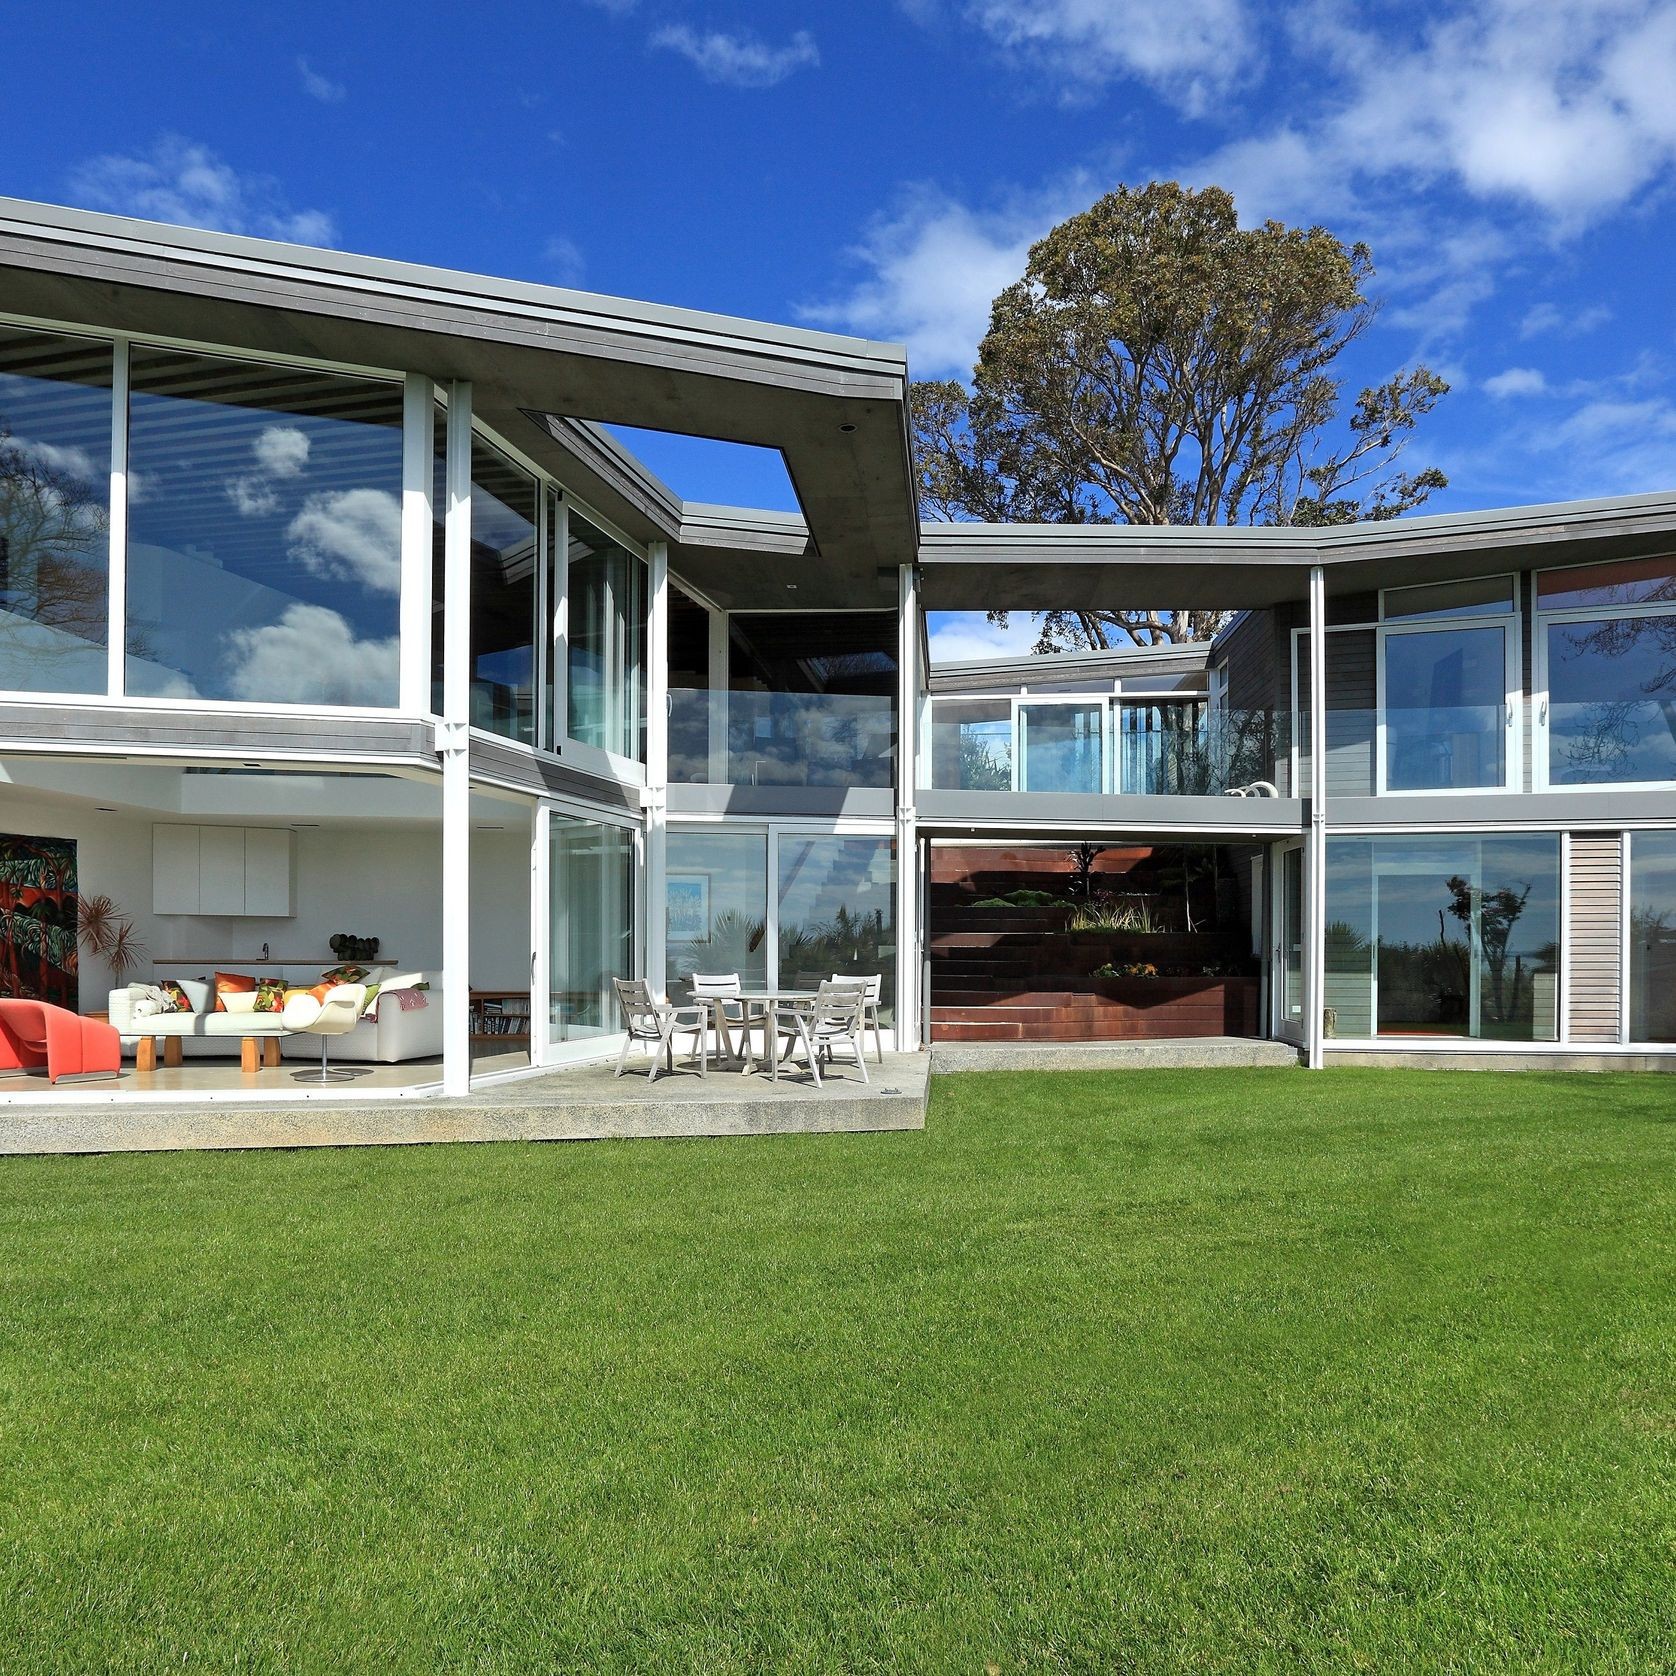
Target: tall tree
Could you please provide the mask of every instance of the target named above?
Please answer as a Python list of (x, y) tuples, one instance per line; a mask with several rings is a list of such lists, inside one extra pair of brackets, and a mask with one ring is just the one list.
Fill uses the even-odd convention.
[[(1346, 245), (1322, 228), (1297, 229), (1272, 221), (1242, 230), (1229, 192), (1156, 181), (1137, 191), (1122, 186), (1033, 245), (1024, 276), (997, 297), (969, 390), (955, 380), (915, 383), (911, 394), (920, 496), (926, 512), (949, 519), (1067, 523), (1320, 525), (1396, 517), (1448, 482), (1436, 467), (1409, 473), (1396, 467), (1417, 423), (1449, 389), (1441, 378), (1419, 366), (1361, 392), (1342, 419), (1343, 382), (1332, 370), (1336, 358), (1368, 328), (1377, 308), (1364, 289), (1374, 270), (1366, 245)], [(1222, 620), (1216, 612), (1118, 608), (1042, 613), (1042, 647), (1164, 642), (1205, 636)]]

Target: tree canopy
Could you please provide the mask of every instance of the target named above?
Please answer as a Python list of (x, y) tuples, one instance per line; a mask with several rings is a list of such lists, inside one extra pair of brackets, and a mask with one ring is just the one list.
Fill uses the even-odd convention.
[[(1274, 220), (1242, 229), (1230, 193), (1157, 181), (1135, 191), (1123, 186), (1054, 229), (1031, 249), (1025, 274), (996, 298), (969, 388), (954, 380), (915, 383), (911, 395), (919, 494), (928, 515), (1008, 522), (1320, 525), (1396, 517), (1448, 482), (1438, 469), (1403, 470), (1397, 465), (1417, 424), (1449, 390), (1444, 380), (1420, 365), (1362, 391), (1347, 408), (1334, 361), (1371, 324), (1377, 306), (1364, 289), (1374, 270), (1366, 245), (1346, 245), (1324, 228), (1294, 229)], [(1042, 613), (1042, 648), (1197, 638), (1215, 629), (1217, 613), (1117, 608)]]

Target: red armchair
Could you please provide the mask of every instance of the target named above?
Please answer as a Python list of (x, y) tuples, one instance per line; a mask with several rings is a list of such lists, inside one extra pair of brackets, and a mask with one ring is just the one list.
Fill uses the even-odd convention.
[(103, 1021), (82, 1017), (63, 1008), (35, 1000), (0, 998), (0, 1071), (46, 1069), (50, 1083), (69, 1075), (120, 1074), (121, 1046), (118, 1030)]

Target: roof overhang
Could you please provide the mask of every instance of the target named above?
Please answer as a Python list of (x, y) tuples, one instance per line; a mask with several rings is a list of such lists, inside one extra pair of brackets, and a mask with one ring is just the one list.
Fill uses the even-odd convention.
[(905, 352), (892, 345), (422, 266), (0, 198), (0, 299), (6, 312), (43, 321), (472, 382), (475, 413), (637, 539), (681, 542), (682, 502), (596, 425), (614, 423), (775, 448), (783, 453), (806, 523), (801, 552), (820, 561), (801, 565), (799, 603), (814, 607), (889, 602), (879, 574), (915, 557), (917, 526), (908, 443)]
[(1024, 610), (1133, 607), (1222, 609), (1259, 608), (1306, 599), (1311, 567), (1322, 565), (1330, 595), (1480, 575), (1499, 567), (1516, 569), (1676, 551), (1676, 493), (1409, 518), (1320, 529), (1262, 527), (926, 524), (920, 529), (924, 604), (930, 610)]

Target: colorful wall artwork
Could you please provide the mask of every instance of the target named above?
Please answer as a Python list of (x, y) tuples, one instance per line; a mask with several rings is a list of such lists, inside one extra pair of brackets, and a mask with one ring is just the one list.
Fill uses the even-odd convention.
[(75, 840), (0, 834), (0, 995), (45, 1001), (74, 1010), (78, 1008), (78, 915), (77, 848)]

